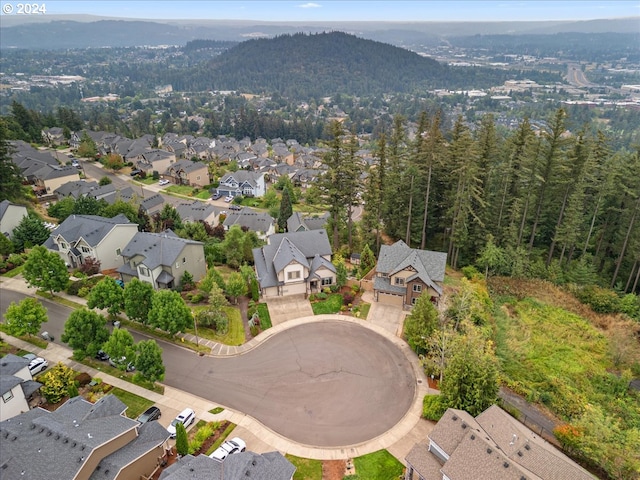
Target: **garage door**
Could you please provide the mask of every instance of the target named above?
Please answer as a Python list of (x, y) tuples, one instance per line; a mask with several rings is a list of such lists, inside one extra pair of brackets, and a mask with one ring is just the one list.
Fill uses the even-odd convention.
[(284, 285), (282, 288), (283, 295), (289, 295), (302, 294), (306, 293), (306, 286), (307, 285), (304, 283), (299, 284)]
[(378, 300), (380, 303), (402, 307), (403, 305), (403, 296), (384, 293), (380, 292), (378, 295)]

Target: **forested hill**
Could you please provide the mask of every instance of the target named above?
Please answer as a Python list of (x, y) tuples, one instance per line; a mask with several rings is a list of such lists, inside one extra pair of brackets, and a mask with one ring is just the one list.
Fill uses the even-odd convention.
[(478, 88), (502, 83), (505, 79), (514, 77), (514, 73), (482, 68), (452, 68), (404, 49), (340, 32), (284, 35), (269, 39), (257, 39), (243, 42), (226, 51), (208, 63), (199, 66), (186, 75), (175, 75), (171, 82), (176, 90), (236, 90), (253, 93), (274, 92), (293, 98), (305, 98), (344, 93), (356, 96), (396, 92), (413, 92), (428, 88)]

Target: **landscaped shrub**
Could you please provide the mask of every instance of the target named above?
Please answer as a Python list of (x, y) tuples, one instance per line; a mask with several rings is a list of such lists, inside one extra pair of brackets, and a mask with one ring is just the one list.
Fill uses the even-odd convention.
[(70, 295), (75, 295), (77, 296), (79, 291), (83, 286), (83, 281), (71, 281), (68, 285), (66, 289), (66, 293)]
[(349, 292), (350, 293), (344, 293), (343, 296), (343, 304), (345, 305), (349, 305), (353, 303), (354, 298), (355, 298), (353, 294)]
[(13, 253), (15, 254), (8, 255), (10, 256), (7, 258), (7, 262), (13, 264), (15, 268), (24, 264), (25, 260), (22, 255)]
[(205, 440), (206, 440), (215, 432), (216, 428), (214, 423), (207, 423), (207, 424), (199, 428), (196, 433), (193, 439), (189, 443), (188, 451), (191, 455), (200, 450)]
[(85, 287), (80, 288), (80, 289), (77, 294), (77, 296), (83, 298), (87, 297), (91, 290), (90, 288), (85, 286)]
[(469, 265), (464, 267), (461, 270), (463, 274), (466, 278), (472, 280), (470, 279), (482, 278), (483, 276), (474, 265)]
[(75, 382), (81, 387), (85, 386), (91, 382), (91, 377), (88, 373), (84, 372), (80, 372), (75, 378)]
[(423, 400), (423, 411), (422, 416), (427, 419), (433, 421), (439, 421), (442, 416), (445, 412), (446, 408), (442, 401), (440, 395), (426, 395)]
[(316, 300), (326, 300), (328, 297), (328, 293), (323, 291), (316, 294)]

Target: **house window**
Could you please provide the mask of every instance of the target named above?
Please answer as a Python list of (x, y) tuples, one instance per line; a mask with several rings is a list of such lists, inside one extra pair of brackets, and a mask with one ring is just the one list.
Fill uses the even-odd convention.
[(2, 397), (4, 403), (6, 403), (13, 398), (13, 394), (11, 390), (9, 390), (9, 391), (3, 394)]
[(81, 249), (82, 252), (85, 253), (90, 253), (91, 251), (92, 250), (88, 247), (82, 246)]
[(60, 243), (60, 247), (63, 249), (68, 249), (69, 247), (69, 246), (66, 242), (62, 242), (62, 240)]
[(201, 177), (199, 174), (197, 177), (196, 175), (196, 180), (198, 180), (198, 182), (201, 178)]
[(291, 271), (287, 273), (287, 279), (290, 280), (295, 280), (300, 278), (301, 277), (301, 273), (298, 269), (297, 271)]
[(116, 250), (116, 255), (120, 256), (121, 254), (121, 249), (119, 248), (117, 249)]
[(422, 291), (422, 285), (418, 284), (414, 284), (413, 287), (413, 292), (417, 292), (418, 293)]
[(331, 285), (332, 285), (333, 281), (333, 278), (329, 277), (325, 278), (322, 278), (321, 283), (322, 286)]
[(404, 285), (404, 278), (396, 277), (395, 278), (395, 285), (400, 285), (400, 286)]
[(413, 297), (411, 300), (411, 304), (414, 305), (416, 304), (418, 298), (417, 297)]
[(178, 261), (179, 262), (176, 262), (175, 266), (176, 270), (178, 268), (180, 268), (181, 263)]
[(182, 262), (184, 264), (186, 264), (186, 257), (183, 257)]
[(143, 266), (139, 266), (139, 270), (141, 275), (145, 276), (149, 276), (149, 270), (147, 268)]

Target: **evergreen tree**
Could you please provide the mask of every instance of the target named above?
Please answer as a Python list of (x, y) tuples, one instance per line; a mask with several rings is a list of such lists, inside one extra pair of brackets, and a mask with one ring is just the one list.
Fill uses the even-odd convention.
[(189, 452), (189, 446), (187, 434), (185, 426), (182, 422), (177, 422), (175, 426), (176, 428), (176, 441), (175, 445), (177, 454), (181, 456), (186, 456)]
[(280, 207), (277, 222), (279, 231), (286, 232), (287, 228), (287, 221), (289, 217), (293, 214), (293, 210), (289, 194), (289, 190), (287, 188), (283, 188), (282, 197), (280, 203)]
[(50, 232), (46, 227), (41, 219), (33, 213), (29, 213), (26, 217), (25, 216), (13, 231), (12, 240), (15, 246), (15, 251), (21, 251), (36, 246), (42, 245), (50, 236)]
[(0, 117), (0, 201), (6, 200), (15, 201), (23, 196), (22, 189), (22, 176), (19, 169), (13, 162), (11, 158), (12, 149), (8, 141), (8, 130), (4, 119)]
[(428, 348), (428, 339), (438, 327), (438, 313), (431, 301), (429, 294), (424, 293), (417, 300), (410, 314), (406, 318), (404, 326), (404, 333), (407, 339), (407, 343), (417, 354), (421, 355), (426, 353)]

